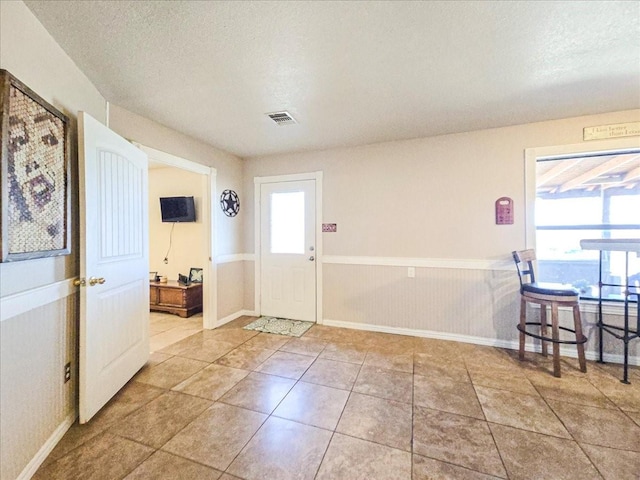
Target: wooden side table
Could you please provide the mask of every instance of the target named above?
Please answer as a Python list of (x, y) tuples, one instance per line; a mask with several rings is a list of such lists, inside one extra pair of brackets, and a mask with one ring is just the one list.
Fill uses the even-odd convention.
[(193, 283), (189, 285), (185, 285), (181, 284), (176, 281), (169, 281), (165, 283), (155, 282), (150, 282), (150, 311), (168, 312), (186, 318), (202, 311), (202, 283)]

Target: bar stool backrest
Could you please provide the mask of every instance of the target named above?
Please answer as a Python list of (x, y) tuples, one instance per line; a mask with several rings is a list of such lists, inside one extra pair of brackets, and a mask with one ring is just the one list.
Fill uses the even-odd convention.
[[(533, 264), (536, 258), (534, 249), (526, 249), (528, 250), (517, 251), (513, 251), (512, 254), (516, 266), (521, 288), (524, 284), (535, 283), (535, 274)], [(522, 277), (529, 277), (525, 278)]]
[[(520, 285), (520, 321), (516, 328), (520, 331), (519, 340), (519, 360), (525, 360), (525, 336), (531, 336), (540, 340), (542, 355), (547, 356), (547, 342), (551, 342), (553, 346), (553, 373), (555, 377), (561, 377), (560, 354), (560, 344), (576, 344), (581, 372), (586, 372), (586, 361), (584, 351), (584, 344), (588, 339), (582, 332), (582, 328), (579, 305), (579, 297), (577, 291), (572, 288), (566, 288), (561, 285), (548, 284), (544, 285), (536, 284), (533, 263), (536, 259), (535, 251), (531, 249), (519, 251), (513, 251), (512, 255), (517, 268)], [(572, 307), (574, 323), (574, 329), (559, 326), (558, 311), (559, 306)], [(540, 304), (540, 321), (526, 321), (527, 313), (527, 303)], [(552, 337), (547, 335), (547, 307), (551, 307), (551, 317)], [(575, 340), (565, 340), (560, 338), (560, 330), (575, 333)], [(527, 326), (540, 326), (540, 334), (527, 330)]]

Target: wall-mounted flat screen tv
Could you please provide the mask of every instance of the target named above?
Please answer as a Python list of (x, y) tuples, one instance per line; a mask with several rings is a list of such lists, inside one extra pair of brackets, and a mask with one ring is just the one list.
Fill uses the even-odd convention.
[(194, 202), (194, 196), (187, 197), (181, 196), (179, 197), (161, 197), (160, 202), (162, 222), (174, 223), (175, 222), (195, 222), (196, 218)]

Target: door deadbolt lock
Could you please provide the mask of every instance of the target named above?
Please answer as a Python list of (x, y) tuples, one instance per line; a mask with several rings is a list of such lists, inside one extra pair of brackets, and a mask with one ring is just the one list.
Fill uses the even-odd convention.
[(313, 252), (314, 250), (314, 246), (310, 246), (309, 249), (309, 251)]
[(99, 284), (101, 285), (105, 283), (106, 281), (104, 278), (100, 277), (101, 278), (91, 277), (89, 280), (89, 285), (92, 286), (96, 286), (94, 285)]
[(73, 285), (76, 286), (86, 286), (86, 282), (85, 278), (78, 278), (73, 281)]

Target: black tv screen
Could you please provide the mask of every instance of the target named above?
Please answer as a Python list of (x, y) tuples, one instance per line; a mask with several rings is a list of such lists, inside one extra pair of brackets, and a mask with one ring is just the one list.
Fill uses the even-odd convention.
[(171, 223), (178, 222), (195, 222), (196, 220), (194, 201), (194, 197), (183, 197), (161, 197), (160, 202), (162, 221)]

